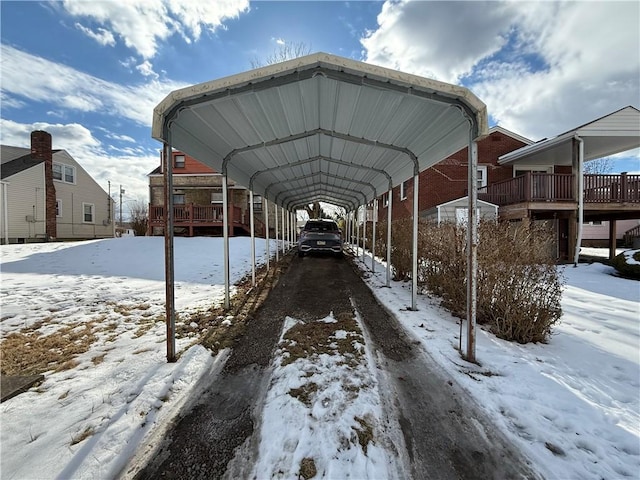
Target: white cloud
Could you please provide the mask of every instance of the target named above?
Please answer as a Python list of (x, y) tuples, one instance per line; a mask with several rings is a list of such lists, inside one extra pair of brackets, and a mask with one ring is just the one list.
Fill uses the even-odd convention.
[(107, 152), (104, 145), (85, 127), (77, 123), (64, 124), (58, 123), (37, 122), (29, 124), (24, 124), (4, 119), (0, 119), (1, 144), (29, 148), (30, 138), (30, 133), (35, 130), (44, 130), (52, 135), (53, 149), (65, 149), (107, 192), (108, 188), (108, 181), (111, 181), (113, 191), (114, 185), (121, 185), (126, 188), (128, 197), (146, 201), (148, 197), (148, 181), (147, 174), (159, 164), (159, 155), (138, 148), (123, 152), (118, 152), (114, 155)]
[(237, 18), (240, 14), (249, 10), (249, 0), (224, 0), (208, 1), (178, 0), (127, 0), (126, 2), (104, 1), (99, 2), (78, 0), (65, 0), (61, 6), (73, 17), (86, 18), (95, 23), (101, 24), (104, 28), (98, 29), (99, 35), (85, 27), (81, 27), (85, 33), (93, 32), (97, 41), (103, 40), (109, 36), (119, 38), (130, 48), (145, 59), (153, 58), (157, 51), (158, 43), (177, 33), (188, 43), (198, 40), (203, 29), (213, 32), (219, 28), (224, 28), (223, 22), (228, 19)]
[[(186, 84), (155, 79), (143, 84), (126, 86), (108, 82), (68, 67), (27, 53), (3, 44), (0, 48), (2, 56), (2, 73), (3, 107), (5, 98), (11, 102), (19, 102), (21, 98), (50, 104), (59, 108), (91, 112), (99, 111), (104, 114), (130, 119), (144, 126), (151, 126), (153, 108), (171, 91), (186, 86)], [(47, 76), (33, 74), (33, 72), (47, 72)]]
[(361, 40), (365, 50), (365, 61), (453, 83), (464, 82), (487, 106), (490, 115), (506, 128), (533, 139), (553, 136), (630, 104), (636, 106), (640, 100), (640, 5), (636, 2), (515, 2), (511, 3), (386, 1), (378, 17), (378, 28)]
[(104, 46), (115, 46), (115, 38), (111, 32), (102, 28), (98, 28), (96, 32), (78, 23), (76, 23), (75, 26), (89, 37), (95, 40), (100, 44)]
[(143, 76), (147, 77), (151, 77), (156, 79), (159, 77), (158, 74), (153, 71), (153, 67), (151, 63), (147, 60), (142, 63), (136, 66), (136, 68)]
[(377, 19), (379, 24), (378, 29), (371, 32), (361, 41), (366, 50), (366, 61), (372, 63), (452, 83), (459, 81), (461, 77), (470, 72), (477, 61), (498, 51), (505, 43), (510, 30), (510, 20), (512, 16), (512, 4), (489, 2), (415, 2), (403, 0), (398, 2), (385, 2)]

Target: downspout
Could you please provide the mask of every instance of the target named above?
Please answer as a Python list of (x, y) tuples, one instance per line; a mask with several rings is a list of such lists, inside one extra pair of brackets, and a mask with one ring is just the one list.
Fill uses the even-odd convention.
[(581, 244), (583, 231), (583, 212), (584, 208), (583, 193), (584, 185), (583, 170), (584, 148), (584, 142), (582, 138), (576, 135), (573, 137), (578, 143), (579, 150), (578, 157), (578, 211), (577, 234), (574, 256), (574, 267), (576, 267), (578, 263)]

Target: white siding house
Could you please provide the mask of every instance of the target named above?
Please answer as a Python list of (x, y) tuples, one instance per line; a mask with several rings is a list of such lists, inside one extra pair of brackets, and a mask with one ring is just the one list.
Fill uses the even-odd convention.
[[(7, 178), (2, 175), (3, 184), (2, 185), (3, 193), (0, 197), (0, 211), (3, 217), (0, 225), (1, 237), (4, 241), (7, 237), (11, 239), (21, 239), (45, 240), (45, 223), (46, 217), (44, 164), (40, 163), (17, 173)], [(4, 164), (4, 149), (2, 155)]]
[[(113, 237), (113, 201), (89, 174), (64, 150), (51, 150), (50, 135), (45, 132), (33, 132), (31, 149), (4, 145), (0, 146), (1, 177), (0, 190), (0, 243), (21, 243), (54, 240), (76, 240)], [(47, 162), (51, 162), (50, 174), (52, 178), (47, 179)], [(34, 133), (41, 143), (33, 142)], [(49, 142), (42, 148), (42, 139)]]
[[(54, 183), (56, 191), (57, 211), (56, 210), (58, 239), (113, 237), (113, 218), (109, 210), (112, 204), (108, 195), (82, 167), (63, 149), (53, 154), (54, 174)], [(61, 165), (60, 175), (56, 171), (56, 165)]]

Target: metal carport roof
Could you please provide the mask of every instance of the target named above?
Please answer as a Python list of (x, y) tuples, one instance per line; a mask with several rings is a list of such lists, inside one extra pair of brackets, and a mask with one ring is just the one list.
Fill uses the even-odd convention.
[(486, 106), (466, 88), (322, 53), (318, 53), (177, 90), (169, 94), (154, 110), (152, 136), (190, 155), (271, 201), (290, 208), (318, 198), (350, 209), (369, 201), (469, 144), (470, 140), (486, 135), (487, 127)]
[[(228, 177), (290, 212), (306, 203), (320, 200), (344, 207), (350, 212), (378, 197), (409, 178), (414, 178), (412, 247), (413, 253), (412, 306), (415, 310), (417, 289), (418, 195), (418, 173), (465, 147), (469, 147), (469, 212), (467, 281), (468, 355), (472, 361), (475, 355), (473, 326), (475, 322), (477, 225), (475, 221), (477, 194), (477, 141), (488, 134), (486, 106), (466, 88), (322, 53), (317, 53), (171, 92), (154, 110), (152, 136), (164, 143), (164, 158), (169, 158), (168, 149), (177, 148), (223, 174), (223, 205), (227, 206), (226, 186)], [(168, 360), (175, 361), (175, 343), (171, 345), (175, 330), (173, 277), (172, 162), (165, 162), (165, 192), (167, 203), (165, 238), (165, 259), (167, 291)], [(225, 255), (225, 307), (229, 306), (229, 251), (226, 214), (224, 215)], [(391, 221), (387, 226), (387, 275), (389, 279)], [(253, 241), (251, 258), (255, 259), (255, 246)]]

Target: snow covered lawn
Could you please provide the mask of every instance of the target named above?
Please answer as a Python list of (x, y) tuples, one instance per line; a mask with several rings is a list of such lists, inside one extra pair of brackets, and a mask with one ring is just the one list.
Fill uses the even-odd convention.
[[(223, 299), (222, 238), (175, 238), (176, 303), (185, 336), (176, 343), (182, 355), (176, 364), (165, 363), (163, 238), (127, 237), (79, 243), (58, 243), (2, 246), (1, 323), (2, 342), (14, 334), (41, 336), (76, 330), (91, 339), (89, 346), (68, 365), (54, 362), (41, 385), (0, 405), (0, 473), (3, 479), (48, 478), (114, 478), (142, 448), (146, 438), (164, 427), (189, 396), (201, 375), (219, 367), (221, 359), (195, 343), (199, 333), (191, 318)], [(637, 478), (640, 466), (640, 283), (614, 277), (612, 268), (597, 264), (561, 267), (567, 280), (562, 302), (564, 315), (549, 345), (518, 345), (500, 340), (479, 329), (477, 355), (482, 366), (467, 364), (458, 357), (458, 321), (438, 306), (438, 299), (420, 295), (417, 312), (407, 311), (411, 294), (407, 284), (397, 283), (386, 289), (382, 265), (367, 280), (377, 296), (422, 344), (425, 353), (443, 366), (479, 403), (548, 478)], [(264, 411), (262, 430), (265, 437), (301, 440), (310, 448), (276, 450), (276, 443), (262, 442), (256, 473), (280, 471), (283, 478), (296, 478), (301, 462), (308, 452), (315, 456), (315, 468), (337, 478), (349, 473), (355, 478), (388, 478), (390, 460), (382, 450), (371, 456), (352, 448), (349, 458), (336, 456), (335, 440), (351, 435), (366, 435), (366, 426), (380, 414), (372, 361), (364, 353), (353, 367), (361, 384), (356, 400), (331, 396), (331, 384), (337, 379), (333, 359), (322, 357), (326, 363), (316, 364), (305, 359), (282, 363), (287, 345), (283, 343)], [(234, 237), (231, 241), (232, 283), (250, 272), (250, 239)], [(303, 395), (311, 382), (332, 402), (306, 405), (295, 394)], [(354, 412), (341, 412), (338, 404), (360, 408), (362, 423), (353, 424)], [(320, 422), (324, 414), (335, 409), (343, 415), (332, 422)], [(258, 262), (264, 261), (264, 241), (257, 239)], [(294, 329), (295, 320), (289, 319), (287, 325)]]

